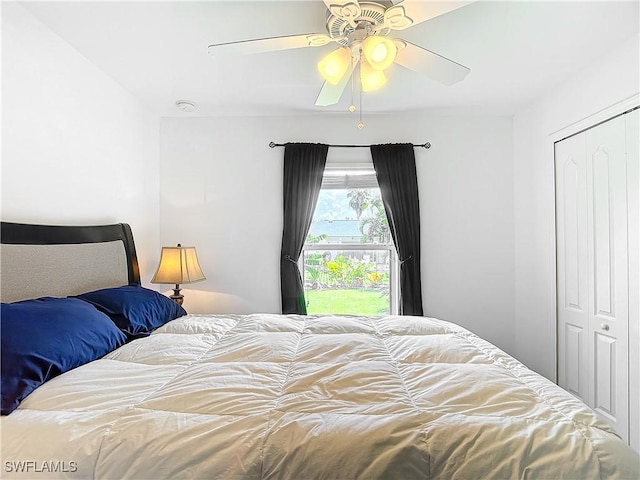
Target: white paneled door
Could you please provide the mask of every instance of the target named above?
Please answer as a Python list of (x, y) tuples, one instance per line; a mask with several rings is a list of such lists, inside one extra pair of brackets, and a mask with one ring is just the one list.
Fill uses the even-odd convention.
[(589, 404), (589, 376), (588, 359), (589, 327), (588, 314), (589, 310), (587, 265), (587, 240), (586, 163), (586, 142), (582, 136), (576, 135), (556, 144), (556, 170), (557, 264), (558, 279), (557, 286), (557, 303), (559, 324), (558, 335), (558, 361), (559, 365), (558, 378), (560, 385)]
[(556, 143), (555, 150), (556, 198), (558, 348), (558, 383), (584, 401), (610, 423), (620, 436), (628, 442), (630, 437), (629, 348), (639, 348), (637, 339), (630, 336), (630, 323), (639, 321), (629, 316), (629, 304), (638, 293), (629, 290), (631, 269), (630, 260), (638, 246), (630, 243), (630, 228), (637, 229), (637, 219), (630, 219), (628, 196), (630, 189), (637, 188), (637, 179), (628, 167), (638, 162), (637, 150), (628, 146), (638, 143), (638, 132), (628, 127), (636, 120), (639, 111), (635, 110)]

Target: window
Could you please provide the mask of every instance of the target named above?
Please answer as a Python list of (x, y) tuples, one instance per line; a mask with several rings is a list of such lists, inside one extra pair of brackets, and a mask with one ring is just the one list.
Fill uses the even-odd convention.
[(300, 261), (308, 313), (361, 314), (369, 315), (397, 313), (397, 260), (379, 190), (371, 162), (332, 163), (328, 157), (317, 206)]

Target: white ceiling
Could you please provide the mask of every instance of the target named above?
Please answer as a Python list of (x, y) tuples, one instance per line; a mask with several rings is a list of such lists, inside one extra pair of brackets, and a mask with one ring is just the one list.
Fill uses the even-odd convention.
[[(340, 103), (331, 107), (314, 107), (314, 101), (323, 83), (315, 64), (335, 45), (241, 56), (213, 58), (207, 51), (208, 44), (264, 37), (308, 33), (325, 33), (326, 7), (321, 0), (291, 1), (204, 1), (126, 2), (84, 1), (22, 1), (25, 8), (121, 85), (162, 116), (188, 115), (176, 109), (175, 102), (185, 98), (198, 106), (193, 115), (283, 115), (313, 112), (345, 112), (352, 98), (347, 90)], [(587, 1), (512, 1), (490, 2), (481, 0), (393, 35), (410, 41), (469, 67), (472, 72), (461, 83), (448, 87), (398, 66), (390, 67), (388, 83), (381, 91), (363, 95), (363, 109), (368, 112), (388, 112), (421, 109), (462, 109), (489, 113), (512, 114), (567, 77), (639, 32), (639, 1)]]

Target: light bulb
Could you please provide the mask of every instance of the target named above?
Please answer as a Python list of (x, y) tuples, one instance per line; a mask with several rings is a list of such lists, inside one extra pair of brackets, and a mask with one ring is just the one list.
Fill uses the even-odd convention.
[(327, 82), (335, 85), (341, 80), (351, 63), (351, 55), (350, 50), (344, 47), (342, 47), (326, 55), (317, 65), (320, 72)]
[(359, 129), (363, 129), (365, 126), (364, 122), (360, 121), (357, 124), (357, 128)]
[(397, 52), (397, 48), (394, 42), (389, 39), (390, 38), (379, 36), (369, 36), (362, 42), (362, 51), (368, 63), (376, 70), (383, 70), (389, 67), (394, 62)]
[(387, 58), (388, 50), (387, 46), (383, 43), (379, 43), (371, 50), (371, 58), (375, 64), (383, 61)]
[(356, 109), (355, 104), (354, 106), (353, 104), (348, 107), (348, 110), (352, 113), (356, 111)]
[(373, 69), (369, 63), (365, 61), (362, 61), (360, 67), (360, 73), (361, 79), (362, 91), (367, 92), (371, 91), (376, 90), (381, 87), (385, 84), (387, 80), (385, 75), (383, 71)]

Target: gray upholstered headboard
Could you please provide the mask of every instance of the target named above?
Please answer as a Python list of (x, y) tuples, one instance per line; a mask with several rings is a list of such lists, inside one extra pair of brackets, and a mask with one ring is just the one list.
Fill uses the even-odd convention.
[(119, 224), (95, 226), (49, 226), (2, 222), (0, 226), (0, 298), (4, 303), (45, 296), (62, 297), (110, 287), (141, 283), (133, 236), (129, 224)]

